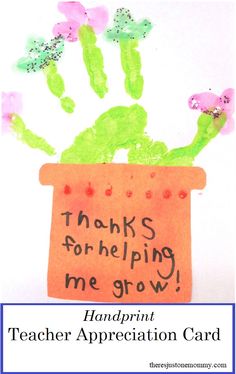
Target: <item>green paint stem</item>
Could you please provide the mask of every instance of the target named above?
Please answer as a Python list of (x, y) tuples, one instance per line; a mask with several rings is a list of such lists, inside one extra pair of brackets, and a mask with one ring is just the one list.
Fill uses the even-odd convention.
[(97, 38), (92, 28), (87, 25), (82, 25), (79, 30), (79, 37), (83, 50), (83, 57), (84, 61), (88, 74), (90, 78), (90, 84), (93, 89), (100, 98), (103, 98), (108, 91), (107, 84), (107, 77), (104, 71), (104, 61), (102, 53), (100, 49), (96, 45)]
[(48, 75), (52, 75), (57, 73), (57, 66), (55, 62), (54, 61), (50, 61), (50, 62), (43, 70), (43, 71), (46, 76)]
[(64, 97), (60, 99), (61, 105), (65, 112), (66, 111), (68, 113), (72, 113), (74, 112), (75, 104), (73, 100), (69, 97)]
[(227, 119), (226, 114), (223, 112), (219, 117), (214, 119), (212, 116), (204, 113), (199, 116), (198, 121), (198, 130), (196, 135), (193, 140), (193, 141), (189, 147), (190, 149), (189, 151), (193, 157), (197, 156), (199, 153), (211, 140), (217, 136), (225, 124)]
[(128, 149), (128, 162), (134, 164), (140, 164), (166, 166), (192, 166), (194, 159), (201, 151), (219, 132), (226, 122), (226, 116), (223, 112), (219, 118), (212, 118), (212, 116), (204, 113), (198, 118), (198, 130), (191, 144), (184, 147), (174, 149), (169, 151), (164, 143), (157, 141), (152, 141), (144, 132), (147, 122), (147, 114), (143, 108), (137, 104), (127, 107), (120, 106), (111, 108), (100, 116), (92, 127), (84, 131), (76, 137), (72, 146), (67, 149), (62, 153), (61, 160), (62, 163), (107, 163), (112, 161), (115, 154), (119, 149)]
[(143, 77), (141, 74), (141, 59), (140, 54), (137, 49), (139, 41), (146, 38), (150, 32), (153, 26), (151, 22), (147, 19), (143, 19), (139, 21), (135, 21), (129, 9), (123, 8), (118, 8), (114, 17), (114, 23), (112, 27), (106, 30), (105, 36), (108, 41), (114, 42), (120, 45), (122, 67), (125, 74), (125, 87), (127, 92), (132, 98), (137, 100), (142, 96), (144, 81)]
[(16, 134), (18, 139), (32, 148), (38, 149), (42, 151), (51, 156), (55, 155), (56, 153), (55, 149), (50, 145), (48, 144), (46, 140), (33, 133), (31, 130), (27, 129), (21, 117), (16, 114), (13, 114), (12, 117), (11, 121), (12, 125), (11, 128), (15, 134)]
[(141, 74), (141, 58), (140, 54), (137, 50), (138, 46), (138, 40), (122, 40), (118, 43), (120, 44), (121, 58), (121, 62), (123, 70), (125, 74), (125, 85), (126, 91), (132, 98), (137, 100), (142, 96), (144, 81), (143, 77)]
[(43, 70), (46, 77), (47, 83), (49, 89), (53, 95), (60, 99), (61, 106), (65, 112), (69, 113), (73, 113), (75, 107), (75, 103), (74, 102), (70, 97), (66, 97), (62, 98), (63, 93), (64, 94), (65, 90), (65, 86), (64, 81), (61, 75), (58, 73), (56, 63), (52, 60), (49, 65)]
[(60, 74), (56, 73), (48, 73), (46, 79), (47, 77), (47, 83), (48, 87), (52, 94), (59, 98), (62, 96), (65, 90), (65, 88), (63, 79)]
[(128, 162), (134, 164), (141, 164), (165, 166), (192, 166), (195, 158), (202, 150), (219, 132), (226, 122), (226, 115), (223, 113), (220, 117), (215, 119), (210, 115), (203, 113), (198, 120), (198, 130), (191, 144), (184, 147), (177, 148), (169, 151), (164, 143), (155, 141), (153, 141), (145, 135), (142, 136), (137, 143), (130, 147), (128, 154)]
[(198, 122), (198, 130), (191, 144), (187, 146), (174, 149), (167, 153), (158, 164), (162, 166), (192, 166), (195, 158), (202, 150), (219, 132), (224, 125), (227, 118), (224, 112), (219, 118), (215, 119), (210, 115), (204, 113), (199, 116)]
[(128, 149), (136, 144), (143, 135), (145, 127), (147, 123), (147, 114), (143, 108), (137, 104), (130, 107), (119, 106), (111, 108), (100, 116), (92, 127), (84, 131), (76, 137), (73, 144), (62, 153), (61, 160), (62, 163), (96, 163), (111, 162), (117, 150), (122, 149)]

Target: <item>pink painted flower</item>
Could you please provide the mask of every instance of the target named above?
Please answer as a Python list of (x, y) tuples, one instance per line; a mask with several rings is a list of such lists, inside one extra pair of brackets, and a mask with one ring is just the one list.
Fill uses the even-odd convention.
[(21, 113), (22, 109), (22, 97), (20, 93), (16, 92), (9, 92), (7, 93), (3, 92), (2, 95), (2, 133), (6, 133), (9, 132), (11, 124), (12, 115)]
[(59, 11), (64, 14), (68, 21), (58, 23), (54, 26), (53, 30), (53, 34), (56, 36), (62, 35), (67, 41), (72, 42), (76, 41), (78, 38), (78, 30), (81, 26), (85, 24), (91, 26), (96, 34), (103, 32), (108, 22), (108, 12), (104, 6), (87, 9), (80, 3), (75, 1), (69, 2), (59, 2), (58, 7)]
[(234, 128), (234, 120), (232, 117), (234, 110), (234, 90), (231, 88), (227, 88), (229, 89), (224, 90), (220, 97), (215, 94), (210, 92), (204, 92), (199, 94), (195, 94), (190, 97), (188, 101), (188, 104), (191, 109), (200, 110), (200, 111), (210, 115), (215, 119), (219, 117), (223, 111), (226, 115), (227, 119), (226, 123), (222, 129), (220, 130), (222, 134), (227, 134), (231, 132)]

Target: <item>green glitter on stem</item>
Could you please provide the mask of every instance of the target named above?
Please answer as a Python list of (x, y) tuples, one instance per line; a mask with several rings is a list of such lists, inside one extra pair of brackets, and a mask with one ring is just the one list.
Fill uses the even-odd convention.
[(54, 148), (48, 144), (46, 140), (33, 133), (32, 131), (26, 128), (26, 126), (21, 118), (21, 117), (16, 114), (13, 114), (12, 117), (11, 121), (12, 125), (11, 127), (12, 131), (16, 134), (18, 139), (22, 142), (28, 145), (29, 147), (40, 150), (51, 156), (55, 155), (56, 153)]
[(111, 162), (117, 150), (122, 149), (128, 149), (137, 143), (144, 133), (144, 129), (147, 122), (147, 114), (143, 108), (137, 104), (130, 107), (126, 107), (120, 106), (111, 108), (97, 119), (94, 126), (84, 131), (76, 137), (72, 146), (67, 149), (62, 153), (61, 160), (62, 163), (86, 163), (91, 164), (96, 163)]
[(88, 74), (90, 78), (90, 84), (93, 89), (100, 98), (103, 98), (108, 91), (107, 84), (107, 77), (104, 71), (104, 61), (102, 53), (100, 49), (96, 45), (97, 38), (92, 28), (88, 25), (84, 25), (80, 27), (78, 34), (83, 50), (83, 57), (84, 61)]

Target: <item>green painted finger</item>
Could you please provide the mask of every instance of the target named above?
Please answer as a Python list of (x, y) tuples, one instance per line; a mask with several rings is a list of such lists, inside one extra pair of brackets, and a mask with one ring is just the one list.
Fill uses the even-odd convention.
[(220, 117), (214, 120), (211, 115), (210, 115), (204, 113), (199, 116), (198, 122), (198, 130), (191, 144), (187, 146), (174, 149), (167, 153), (162, 159), (158, 165), (165, 166), (192, 166), (195, 158), (206, 146), (215, 136), (217, 136), (221, 129), (224, 125), (227, 119), (225, 113), (222, 113)]
[(140, 21), (135, 21), (129, 9), (123, 8), (118, 8), (114, 17), (114, 23), (113, 27), (106, 30), (105, 36), (107, 40), (119, 44), (121, 53), (121, 62), (123, 70), (125, 74), (125, 87), (126, 91), (132, 98), (137, 100), (142, 96), (144, 81), (143, 77), (141, 74), (141, 56), (137, 49), (138, 47), (139, 40), (146, 38), (153, 26), (149, 20), (143, 19)]
[(47, 83), (48, 87), (52, 94), (59, 98), (62, 96), (65, 90), (64, 82), (63, 79), (60, 74), (56, 73), (49, 73), (47, 76)]
[(69, 113), (73, 113), (75, 106), (75, 104), (73, 100), (69, 97), (63, 97), (62, 99), (61, 97), (60, 103), (61, 101), (61, 105), (65, 112)]
[(49, 65), (44, 69), (44, 73), (46, 77), (48, 87), (52, 94), (60, 99), (61, 106), (65, 112), (69, 113), (73, 113), (75, 106), (75, 104), (73, 100), (69, 97), (62, 97), (65, 91), (65, 86), (64, 81), (61, 75), (58, 73), (56, 63), (52, 60)]
[(107, 84), (107, 77), (104, 71), (104, 61), (102, 53), (100, 49), (96, 45), (97, 38), (93, 30), (90, 26), (84, 25), (79, 28), (79, 37), (83, 50), (83, 57), (84, 61), (90, 80), (90, 84), (93, 89), (100, 98), (103, 98), (108, 91)]
[(120, 42), (121, 60), (122, 67), (125, 74), (125, 88), (127, 93), (133, 98), (137, 100), (142, 96), (144, 81), (143, 77), (141, 74), (141, 58), (139, 53), (137, 50), (138, 44), (138, 40), (124, 40)]
[(55, 149), (50, 145), (47, 142), (44, 138), (40, 137), (32, 132), (31, 130), (27, 129), (21, 117), (16, 114), (13, 114), (11, 120), (12, 125), (11, 127), (12, 131), (16, 134), (18, 139), (22, 142), (28, 145), (29, 147), (41, 150), (42, 151), (51, 156), (55, 155), (56, 153)]

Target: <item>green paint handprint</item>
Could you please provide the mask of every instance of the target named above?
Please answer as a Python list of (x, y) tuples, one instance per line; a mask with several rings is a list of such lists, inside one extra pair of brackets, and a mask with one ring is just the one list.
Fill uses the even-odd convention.
[[(191, 108), (195, 110), (196, 101), (199, 96), (206, 105), (202, 107), (203, 113), (199, 116), (197, 132), (191, 144), (170, 151), (163, 142), (151, 140), (145, 132), (145, 128), (147, 124), (147, 114), (143, 107), (137, 104), (129, 106), (116, 106), (109, 109), (99, 116), (93, 126), (83, 131), (75, 137), (73, 144), (61, 153), (60, 163), (107, 163), (112, 161), (117, 151), (121, 149), (128, 149), (128, 162), (134, 164), (142, 164), (166, 166), (191, 166), (195, 158), (204, 147), (220, 132), (227, 121), (227, 116), (232, 114), (232, 93), (221, 98), (213, 94), (209, 95), (203, 94), (196, 95), (191, 100)], [(75, 41), (79, 38), (83, 51), (83, 59), (90, 78), (91, 87), (101, 99), (107, 92), (107, 77), (104, 71), (104, 65), (102, 51), (96, 46), (97, 38), (96, 33), (102, 32), (108, 21), (108, 11), (103, 7), (94, 8), (85, 10), (81, 4), (76, 2), (61, 2), (58, 9), (67, 17), (68, 21), (54, 25), (54, 33), (56, 37), (46, 44), (42, 38), (30, 41), (27, 46), (28, 56), (18, 61), (18, 69), (25, 71), (34, 71), (43, 70), (49, 88), (53, 95), (59, 98), (62, 108), (69, 113), (73, 113), (75, 104), (71, 97), (63, 96), (65, 91), (64, 82), (57, 69), (56, 62), (61, 56), (64, 46), (64, 40)], [(116, 11), (114, 18), (114, 27), (105, 31), (106, 38), (119, 44), (121, 55), (121, 63), (125, 76), (125, 90), (133, 99), (137, 100), (142, 96), (144, 79), (141, 73), (141, 55), (137, 49), (139, 40), (146, 38), (153, 26), (149, 20), (144, 19), (136, 23), (128, 9), (121, 8)], [(18, 112), (17, 95), (6, 94), (3, 109), (3, 116), (5, 123), (17, 136), (23, 143), (27, 144), (32, 148), (37, 148), (51, 156), (55, 154), (54, 148), (48, 144), (46, 140), (27, 129)], [(99, 24), (99, 14), (102, 20)]]

